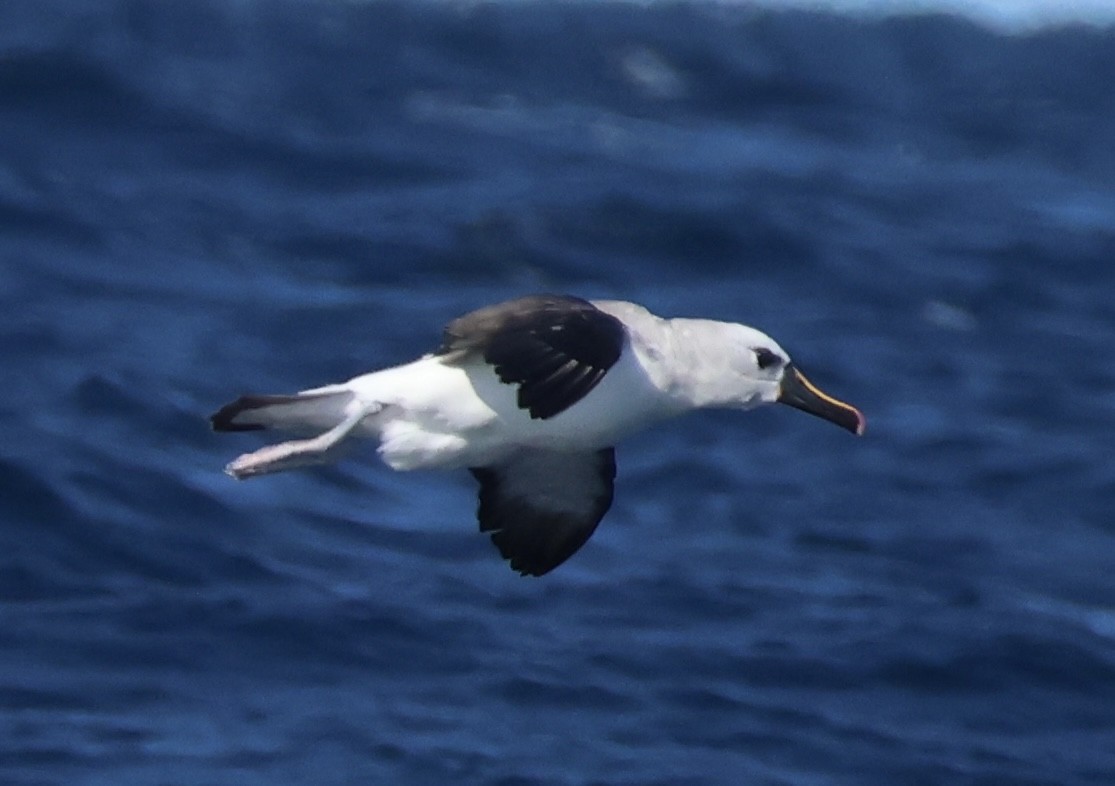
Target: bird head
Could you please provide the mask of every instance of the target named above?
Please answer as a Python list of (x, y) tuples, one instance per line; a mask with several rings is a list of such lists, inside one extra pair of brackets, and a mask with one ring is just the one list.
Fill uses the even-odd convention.
[(866, 424), (863, 414), (856, 408), (822, 391), (807, 379), (778, 343), (760, 331), (739, 325), (732, 343), (734, 350), (729, 360), (730, 372), (734, 378), (736, 397), (732, 403), (739, 407), (748, 408), (764, 403), (782, 403), (829, 421), (857, 435), (863, 435)]

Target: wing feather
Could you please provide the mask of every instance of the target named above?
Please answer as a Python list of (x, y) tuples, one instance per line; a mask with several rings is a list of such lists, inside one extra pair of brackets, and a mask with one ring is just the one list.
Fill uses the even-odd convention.
[(511, 567), (522, 575), (541, 576), (564, 562), (587, 541), (610, 506), (613, 498), (615, 467), (614, 448), (608, 448), (593, 452), (567, 453), (544, 451), (523, 451), (499, 465), (470, 469), (480, 484), (477, 515), (481, 531), (490, 533), (492, 540)]
[(535, 295), (480, 309), (455, 320), (447, 326), (439, 353), (453, 359), (479, 352), (503, 383), (518, 385), (518, 406), (528, 411), (532, 418), (549, 418), (561, 413), (590, 393), (620, 357), (626, 340), (626, 329), (617, 318), (598, 309), (587, 301), (569, 296)]

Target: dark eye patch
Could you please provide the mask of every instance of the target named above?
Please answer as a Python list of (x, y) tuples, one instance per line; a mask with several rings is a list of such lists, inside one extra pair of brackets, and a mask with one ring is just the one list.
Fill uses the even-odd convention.
[(777, 366), (782, 363), (781, 357), (771, 350), (764, 347), (762, 348), (756, 348), (754, 351), (756, 355), (758, 367), (764, 369)]

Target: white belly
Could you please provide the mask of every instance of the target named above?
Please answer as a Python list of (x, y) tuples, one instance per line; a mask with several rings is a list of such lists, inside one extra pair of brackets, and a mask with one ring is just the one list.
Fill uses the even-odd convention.
[(446, 366), (438, 357), (426, 357), (409, 364), (355, 378), (345, 385), (363, 400), (384, 405), (382, 411), (366, 420), (361, 433), (380, 438), (379, 454), (391, 468), (402, 470), (429, 467), (483, 466), (499, 460), (520, 448), (579, 451), (604, 448), (648, 423), (674, 413), (668, 402), (648, 379), (634, 353), (626, 352), (592, 392), (568, 409), (549, 419), (534, 419), (516, 405), (516, 386), (501, 383), (491, 367), (478, 361)]

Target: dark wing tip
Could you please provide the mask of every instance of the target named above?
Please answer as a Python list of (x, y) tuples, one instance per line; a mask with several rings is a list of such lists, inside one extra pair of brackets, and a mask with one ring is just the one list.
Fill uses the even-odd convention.
[[(497, 468), (474, 468), (470, 470), (480, 484), (477, 514), (481, 531), (488, 533), (504, 559), (508, 560), (511, 568), (524, 576), (542, 576), (565, 562), (586, 543), (611, 505), (615, 472), (614, 448), (607, 448), (594, 453), (576, 454), (532, 454)], [(539, 474), (537, 465), (529, 469), (530, 476), (545, 478), (537, 495), (504, 493), (502, 479), (532, 461), (550, 462)]]
[[(558, 516), (529, 515), (530, 527), (516, 526), (512, 524), (499, 525), (492, 522), (481, 526), (481, 531), (490, 532), (491, 539), (511, 568), (522, 576), (538, 577), (546, 574), (570, 558), (590, 537), (595, 527), (582, 528), (577, 521)], [(562, 533), (561, 537), (541, 535), (547, 533)]]

